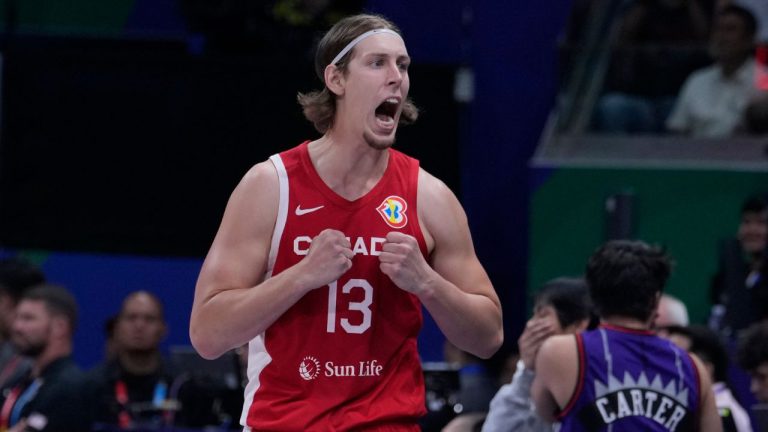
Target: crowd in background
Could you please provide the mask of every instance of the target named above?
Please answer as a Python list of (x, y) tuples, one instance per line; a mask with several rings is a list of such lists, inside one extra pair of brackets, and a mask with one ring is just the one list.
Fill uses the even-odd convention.
[(211, 428), (222, 430), (239, 427), (239, 414), (243, 398), (241, 360), (239, 355), (225, 356), (232, 363), (217, 362), (220, 373), (210, 374), (194, 368), (202, 362), (182, 363), (182, 356), (171, 357), (160, 348), (167, 329), (162, 302), (150, 291), (134, 291), (125, 298), (119, 311), (105, 326), (108, 335), (103, 361), (87, 371), (82, 371), (73, 359), (73, 338), (80, 312), (74, 296), (64, 287), (47, 282), (40, 268), (24, 258), (13, 257), (0, 260), (0, 414), (0, 429), (17, 432), (39, 430), (67, 432), (126, 430), (158, 430), (173, 427), (177, 430)]
[(605, 81), (594, 111), (593, 130), (607, 133), (668, 133), (705, 138), (723, 138), (736, 135), (762, 135), (768, 128), (768, 95), (766, 55), (768, 48), (768, 5), (764, 2), (717, 0), (640, 0), (625, 2), (626, 6), (616, 18), (617, 28)]
[[(725, 239), (717, 246), (720, 259), (717, 273), (711, 276), (711, 287), (701, 287), (702, 294), (708, 292), (712, 300), (712, 308), (707, 323), (690, 323), (687, 304), (675, 296), (665, 293), (659, 299), (652, 327), (655, 333), (699, 357), (711, 375), (716, 403), (725, 431), (757, 431), (768, 430), (765, 406), (768, 401), (768, 279), (768, 202), (763, 195), (747, 197), (740, 210), (740, 221), (733, 238)], [(546, 338), (555, 334), (573, 334), (596, 327), (595, 312), (591, 303), (586, 282), (579, 278), (558, 278), (547, 283), (535, 294), (533, 315), (518, 339), (519, 351), (509, 357), (518, 360), (514, 377), (501, 380), (501, 386), (489, 402), (488, 408), (461, 409), (461, 413), (449, 422), (445, 430), (457, 432), (474, 430), (493, 431), (553, 431), (553, 424), (545, 422), (538, 416), (531, 398), (531, 384), (535, 375), (534, 360), (538, 349)], [(472, 397), (475, 402), (482, 393), (475, 390)], [(467, 363), (457, 363), (461, 374)]]

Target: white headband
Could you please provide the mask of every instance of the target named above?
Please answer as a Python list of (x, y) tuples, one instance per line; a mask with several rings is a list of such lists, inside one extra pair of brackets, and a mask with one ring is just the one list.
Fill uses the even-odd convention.
[(335, 65), (353, 48), (360, 42), (371, 35), (383, 33), (389, 33), (401, 37), (398, 33), (389, 29), (383, 28), (381, 29), (376, 29), (370, 30), (360, 35), (354, 39), (341, 50), (333, 59), (330, 64)]

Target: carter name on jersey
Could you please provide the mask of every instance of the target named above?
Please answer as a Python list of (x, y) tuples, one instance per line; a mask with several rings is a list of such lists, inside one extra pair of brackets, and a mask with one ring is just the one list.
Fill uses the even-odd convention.
[(650, 389), (636, 389), (624, 389), (599, 397), (589, 406), (584, 409), (580, 416), (583, 421), (590, 426), (607, 425), (629, 416), (642, 416), (662, 425), (671, 432), (675, 431), (686, 418), (688, 414), (688, 409), (678, 401), (666, 395)]

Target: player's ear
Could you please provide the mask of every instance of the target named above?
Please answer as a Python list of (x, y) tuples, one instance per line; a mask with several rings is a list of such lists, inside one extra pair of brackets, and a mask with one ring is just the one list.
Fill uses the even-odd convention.
[(326, 87), (333, 93), (338, 96), (343, 95), (344, 91), (344, 85), (345, 81), (343, 71), (333, 64), (329, 64), (324, 71), (324, 79)]

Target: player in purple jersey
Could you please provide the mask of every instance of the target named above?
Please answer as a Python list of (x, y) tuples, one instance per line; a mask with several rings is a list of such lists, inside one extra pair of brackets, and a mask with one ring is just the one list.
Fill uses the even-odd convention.
[(533, 384), (532, 393), (539, 415), (547, 420), (561, 422), (561, 432), (580, 431), (721, 431), (722, 427), (715, 405), (710, 379), (700, 360), (686, 352), (670, 341), (660, 338), (651, 331), (655, 311), (670, 271), (669, 258), (660, 250), (638, 241), (611, 241), (599, 248), (589, 260), (586, 271), (590, 294), (601, 323), (598, 329), (577, 335), (552, 336), (541, 346), (535, 362), (537, 373)]

